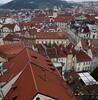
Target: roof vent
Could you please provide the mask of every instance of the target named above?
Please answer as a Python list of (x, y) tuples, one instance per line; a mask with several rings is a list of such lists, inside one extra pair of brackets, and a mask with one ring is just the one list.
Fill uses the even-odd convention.
[(51, 63), (47, 65), (52, 66), (54, 65)]
[(53, 68), (49, 68), (53, 71), (57, 70), (54, 68)]
[(31, 56), (32, 58), (37, 59), (39, 57), (35, 56)]
[(13, 98), (12, 96), (12, 100), (16, 100), (17, 98), (17, 96), (14, 96)]
[(48, 62), (52, 62), (51, 61), (47, 59), (46, 61)]

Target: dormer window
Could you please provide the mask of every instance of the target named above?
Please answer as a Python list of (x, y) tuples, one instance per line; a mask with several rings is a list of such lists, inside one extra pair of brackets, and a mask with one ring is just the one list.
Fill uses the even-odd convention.
[(13, 86), (13, 91), (15, 91), (17, 87), (18, 86)]
[(31, 56), (32, 58), (37, 59), (39, 57), (35, 56)]

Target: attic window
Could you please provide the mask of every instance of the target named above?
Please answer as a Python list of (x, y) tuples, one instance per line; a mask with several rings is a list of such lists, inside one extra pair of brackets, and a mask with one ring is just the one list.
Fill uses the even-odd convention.
[(32, 58), (37, 59), (39, 57), (33, 56), (31, 56)]
[(40, 100), (39, 96), (38, 98), (37, 96), (36, 100)]
[(13, 98), (12, 96), (12, 100), (16, 100), (17, 98), (17, 96), (14, 96)]

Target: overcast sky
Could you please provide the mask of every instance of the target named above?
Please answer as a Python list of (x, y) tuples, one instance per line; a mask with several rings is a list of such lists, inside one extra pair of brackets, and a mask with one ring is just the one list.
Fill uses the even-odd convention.
[[(68, 1), (77, 1), (75, 2), (84, 1), (98, 1), (98, 0), (65, 0)], [(6, 3), (11, 1), (13, 0), (0, 0), (0, 3)]]
[(98, 0), (65, 0), (68, 1), (73, 1), (77, 2), (84, 1), (98, 1)]
[(0, 0), (0, 3), (3, 3), (1, 4), (6, 3), (11, 1), (13, 0)]

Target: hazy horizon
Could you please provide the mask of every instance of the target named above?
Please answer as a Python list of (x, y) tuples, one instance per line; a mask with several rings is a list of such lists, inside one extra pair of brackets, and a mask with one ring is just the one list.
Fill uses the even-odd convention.
[(89, 1), (98, 1), (98, 0), (65, 0), (67, 1), (71, 1), (78, 2)]
[[(98, 0), (64, 0), (67, 1), (72, 1), (76, 2), (87, 1), (98, 1)], [(8, 3), (9, 2), (13, 0), (0, 0), (0, 4)]]

